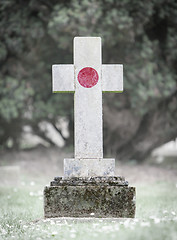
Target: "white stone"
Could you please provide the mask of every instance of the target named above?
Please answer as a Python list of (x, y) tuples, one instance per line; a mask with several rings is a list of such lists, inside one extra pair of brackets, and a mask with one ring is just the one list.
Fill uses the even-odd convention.
[[(102, 65), (101, 46), (101, 38), (97, 37), (74, 37), (74, 65), (53, 65), (52, 69), (53, 83), (53, 92), (74, 92), (74, 107), (75, 153), (75, 159), (64, 159), (64, 177), (78, 177), (107, 176), (114, 176), (115, 160), (113, 159), (103, 159), (103, 138), (102, 115), (102, 92), (123, 92), (123, 66), (118, 64)], [(90, 88), (86, 88), (80, 85), (77, 78), (80, 70), (87, 67), (93, 68), (98, 72), (99, 79), (96, 85)]]
[(74, 40), (74, 64), (76, 68), (80, 68), (81, 69), (84, 67), (90, 67), (88, 66), (95, 68), (97, 71), (97, 68), (100, 68), (101, 64), (101, 58), (102, 60), (101, 51), (101, 38), (99, 37), (75, 37)]
[(102, 67), (102, 91), (105, 92), (123, 92), (123, 65), (115, 64), (107, 64), (109, 65), (103, 64)]
[(74, 76), (74, 65), (70, 64), (60, 64), (56, 65), (52, 65), (52, 77), (53, 81), (52, 88), (53, 92), (74, 92), (75, 88), (74, 87), (74, 80), (73, 82)]
[(115, 164), (115, 159), (64, 159), (64, 177), (68, 178), (73, 177), (85, 177), (104, 176), (114, 176)]
[[(75, 91), (74, 106), (75, 130), (75, 158), (103, 158), (103, 148), (102, 121), (102, 102), (101, 79), (101, 39), (94, 37), (95, 38), (89, 37), (86, 38), (82, 37), (75, 37), (74, 40), (74, 55), (75, 77), (75, 83), (76, 87)], [(80, 85), (77, 78), (78, 74), (81, 69), (86, 67), (91, 67), (95, 69), (99, 75), (99, 79), (97, 84), (91, 88), (86, 88)]]

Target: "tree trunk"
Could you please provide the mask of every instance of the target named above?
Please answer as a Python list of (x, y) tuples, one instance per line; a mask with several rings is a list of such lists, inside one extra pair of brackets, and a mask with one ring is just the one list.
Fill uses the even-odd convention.
[[(176, 138), (177, 134), (177, 126), (176, 122), (177, 118), (177, 89), (172, 95), (163, 100), (152, 109), (140, 118), (135, 116), (133, 112), (124, 110), (124, 109), (116, 115), (121, 118), (122, 123), (118, 124), (117, 128), (114, 128), (110, 121), (106, 121), (107, 134), (105, 131), (105, 141), (104, 141), (107, 154), (113, 152), (119, 160), (124, 160), (135, 159), (138, 161), (142, 161), (146, 159), (149, 155), (153, 149), (171, 140)], [(115, 118), (115, 114), (108, 108), (106, 108), (106, 119)]]

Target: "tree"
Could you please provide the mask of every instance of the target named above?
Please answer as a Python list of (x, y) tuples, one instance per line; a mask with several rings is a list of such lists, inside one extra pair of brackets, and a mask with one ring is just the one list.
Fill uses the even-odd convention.
[[(128, 0), (121, 1), (107, 0), (90, 0), (56, 1), (30, 0), (26, 1), (18, 0), (2, 1), (0, 5), (0, 61), (1, 65), (0, 84), (0, 94), (1, 98), (0, 107), (0, 142), (5, 147), (10, 136), (13, 140), (14, 147), (18, 147), (20, 136), (24, 125), (30, 125), (33, 131), (44, 138), (52, 144), (54, 144), (39, 127), (39, 123), (44, 120), (50, 122), (62, 134), (61, 129), (57, 126), (58, 116), (67, 118), (69, 122), (69, 130), (72, 137), (73, 133), (73, 95), (51, 94), (51, 63), (72, 63), (72, 42), (74, 36), (101, 36), (103, 43), (103, 63), (124, 63), (124, 76), (125, 90), (123, 94), (104, 94), (104, 148), (106, 154), (115, 154), (121, 159), (132, 159), (143, 160), (156, 147), (172, 139), (176, 138), (177, 134), (176, 118), (177, 114), (177, 73), (176, 69), (177, 49), (176, 25), (177, 19), (177, 5), (175, 1), (157, 0), (143, 2), (139, 0), (135, 2)], [(66, 142), (71, 145), (71, 140)]]

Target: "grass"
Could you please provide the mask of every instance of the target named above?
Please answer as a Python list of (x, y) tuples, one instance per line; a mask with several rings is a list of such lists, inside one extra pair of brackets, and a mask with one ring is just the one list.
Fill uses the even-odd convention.
[(43, 220), (43, 184), (41, 181), (39, 184), (25, 180), (18, 188), (10, 187), (0, 187), (0, 239), (33, 239), (37, 240), (42, 239), (59, 239), (64, 240), (75, 239), (79, 240), (82, 239), (86, 240), (95, 239), (109, 240), (114, 239), (129, 239), (144, 240), (148, 239), (162, 240), (166, 239), (175, 240), (177, 239), (177, 187), (175, 182), (158, 182), (151, 184), (146, 183), (137, 185), (137, 202), (136, 218), (133, 220), (120, 220), (119, 222), (114, 219), (109, 222), (104, 221), (103, 219), (95, 220), (88, 222), (75, 222), (71, 220), (63, 220), (59, 221), (49, 220)]

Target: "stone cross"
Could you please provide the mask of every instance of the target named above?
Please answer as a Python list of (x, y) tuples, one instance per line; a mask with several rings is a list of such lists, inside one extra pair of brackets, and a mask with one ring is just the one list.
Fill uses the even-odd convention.
[(53, 92), (56, 93), (69, 92), (74, 93), (74, 117), (75, 159), (64, 159), (64, 177), (82, 177), (105, 176), (114, 176), (115, 163), (115, 159), (103, 159), (103, 138), (102, 115), (102, 92), (123, 92), (123, 65), (115, 64), (102, 64), (101, 39), (100, 37), (74, 37), (74, 64), (52, 65)]

